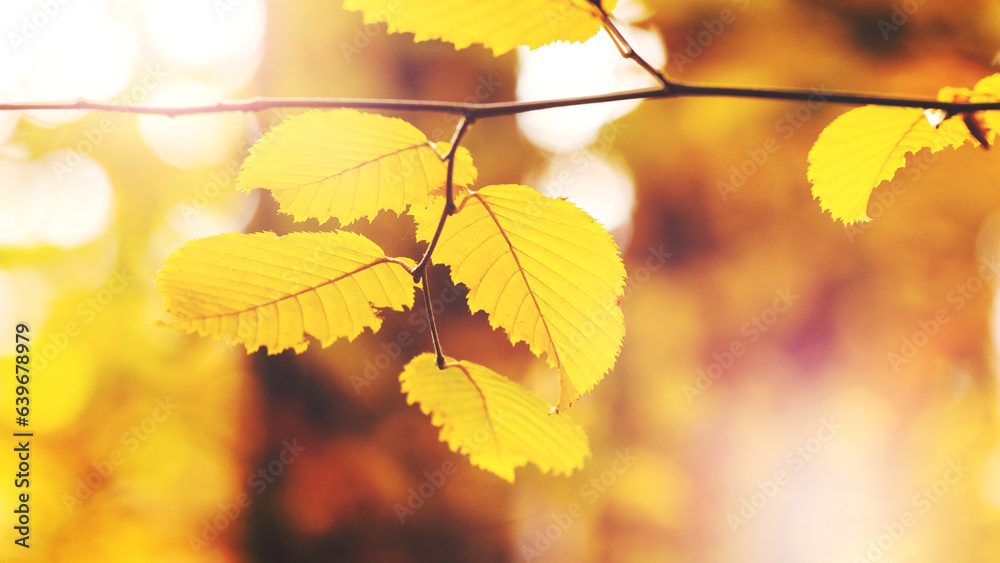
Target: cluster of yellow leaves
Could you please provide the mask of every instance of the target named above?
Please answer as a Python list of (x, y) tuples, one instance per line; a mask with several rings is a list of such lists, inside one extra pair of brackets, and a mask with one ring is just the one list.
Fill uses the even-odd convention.
[[(470, 309), (485, 312), (493, 329), (503, 329), (513, 343), (521, 342), (558, 371), (560, 382), (559, 412), (593, 388), (614, 365), (625, 335), (620, 304), (626, 275), (614, 241), (590, 216), (570, 203), (519, 185), (494, 185), (471, 191), (477, 175), (470, 153), (461, 147), (450, 156), (448, 143), (432, 143), (416, 127), (399, 119), (344, 109), (308, 112), (276, 126), (253, 147), (237, 179), (241, 190), (267, 189), (295, 221), (337, 219), (342, 227), (385, 210), (414, 216), (419, 240), (429, 240), (441, 229), (433, 260), (450, 266), (453, 279), (468, 286)], [(340, 338), (354, 339), (366, 328), (379, 330), (382, 310), (402, 310), (414, 304), (414, 261), (389, 257), (373, 241), (352, 232), (329, 233), (229, 234), (192, 241), (169, 257), (158, 276), (158, 287), (174, 320), (159, 324), (243, 344), (250, 353), (264, 347), (271, 353), (306, 349), (310, 335), (325, 346)], [(476, 465), (512, 481), (515, 468), (531, 461), (545, 471), (569, 473), (589, 455), (586, 436), (561, 413), (552, 414), (540, 397), (480, 365), (450, 359), (441, 370), (430, 353), (412, 359), (400, 377), (403, 390), (441, 429), (441, 439)], [(822, 207), (844, 222), (865, 221), (870, 193), (905, 165), (907, 156), (926, 148), (934, 152), (972, 142), (988, 148), (1000, 124), (995, 111), (952, 115), (909, 108), (867, 106), (845, 113), (822, 132), (809, 155), (808, 178)], [(345, 0), (345, 8), (362, 12), (366, 23), (385, 22), (390, 32), (413, 32), (417, 41), (441, 39), (463, 48), (478, 42), (498, 56), (522, 44), (534, 48), (556, 41), (583, 42), (598, 32), (615, 0), (440, 0)], [(943, 88), (938, 98), (952, 103), (1000, 100), (1000, 74), (983, 79), (973, 89)], [(443, 189), (448, 181), (450, 157), (457, 211), (445, 219)]]
[[(470, 309), (487, 312), (492, 327), (504, 329), (512, 341), (525, 341), (536, 355), (546, 354), (546, 360), (561, 374), (560, 410), (569, 406), (572, 401), (591, 389), (614, 364), (625, 333), (618, 301), (623, 292), (625, 272), (613, 241), (599, 224), (569, 202), (548, 197), (526, 186), (497, 184), (467, 195), (458, 205), (459, 213), (446, 223), (435, 259), (451, 267), (453, 279), (468, 286)], [(438, 218), (421, 212), (415, 216), (421, 232), (431, 231)]]
[[(808, 178), (813, 185), (812, 191), (824, 210), (830, 211), (834, 218), (849, 223), (868, 220), (867, 207), (870, 194), (883, 181), (890, 180), (906, 163), (906, 156), (927, 148), (933, 153), (948, 148), (957, 148), (968, 142), (988, 148), (1000, 126), (1000, 116), (997, 111), (980, 112), (949, 116), (940, 111), (925, 111), (914, 108), (866, 106), (846, 112), (824, 129), (809, 153)], [(945, 102), (992, 102), (1000, 100), (1000, 74), (995, 74), (978, 82), (973, 89), (944, 87), (939, 93), (938, 99)]]
[[(512, 343), (522, 341), (559, 371), (561, 410), (595, 386), (614, 365), (625, 333), (619, 303), (626, 273), (613, 239), (594, 219), (570, 203), (519, 185), (499, 185), (458, 192), (457, 211), (446, 220), (433, 260), (450, 266), (454, 280), (468, 286), (470, 308), (487, 312), (492, 327), (504, 329)], [(354, 339), (365, 329), (379, 330), (382, 310), (403, 310), (414, 305), (413, 260), (388, 257), (376, 243), (356, 233), (336, 231), (285, 235), (232, 233), (191, 241), (169, 257), (156, 279), (167, 310), (177, 318), (158, 324), (227, 340), (252, 352), (264, 347), (272, 354), (286, 349), (305, 350), (312, 336), (325, 347), (340, 338)], [(241, 190), (270, 189), (283, 211), (297, 218), (337, 219), (342, 225), (386, 211), (412, 213), (421, 239), (428, 240), (441, 220), (447, 171), (447, 143), (431, 144), (419, 130), (403, 120), (347, 110), (311, 111), (286, 121), (260, 139), (245, 162), (237, 182)], [(554, 414), (536, 394), (476, 364), (452, 360), (440, 371), (431, 354), (412, 359), (401, 377), (404, 392), (442, 427), (441, 437), (453, 450), (469, 455), (471, 463), (512, 481), (515, 468), (530, 461), (545, 471), (568, 474), (590, 454), (585, 434), (562, 413)], [(477, 171), (467, 150), (455, 151), (454, 184), (472, 185)]]

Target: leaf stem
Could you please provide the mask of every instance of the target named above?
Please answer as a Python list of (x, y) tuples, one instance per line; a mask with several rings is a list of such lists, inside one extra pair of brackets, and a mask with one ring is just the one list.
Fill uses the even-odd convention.
[(422, 286), (425, 308), (433, 346), (436, 354), (436, 364), (440, 370), (445, 368), (445, 359), (442, 350), (438, 333), (429, 291), (429, 283), (427, 273), (425, 269), (421, 274)]
[(429, 264), (433, 252), (436, 247), (446, 221), (449, 215), (447, 202), (443, 210), (435, 232), (422, 258), (415, 266), (411, 272), (415, 281), (422, 277), (428, 264)]
[(457, 211), (454, 201), (453, 186), (454, 164), (458, 148), (465, 133), (473, 120), (463, 115), (452, 138), (449, 153), (441, 158), (447, 161), (446, 182), (446, 202), (435, 232), (422, 258), (411, 271), (415, 281), (422, 275), (430, 261), (448, 217)]
[[(446, 195), (445, 216), (449, 216), (455, 213), (456, 208), (454, 203), (453, 186), (453, 182), (454, 164), (458, 148), (463, 137), (474, 120), (467, 115), (463, 115), (452, 138), (449, 153), (443, 158), (447, 159), (448, 164), (446, 176)], [(445, 219), (443, 215), (442, 222), (442, 226)], [(428, 251), (433, 250), (430, 247)]]

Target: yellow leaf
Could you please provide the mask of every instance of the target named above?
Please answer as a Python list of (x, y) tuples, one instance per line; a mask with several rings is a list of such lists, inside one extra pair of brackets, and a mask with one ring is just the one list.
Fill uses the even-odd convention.
[(440, 438), (454, 451), (468, 456), (472, 464), (493, 473), (510, 482), (514, 482), (514, 470), (528, 462), (536, 464), (542, 471), (570, 475), (574, 469), (581, 468), (590, 454), (586, 433), (563, 414), (550, 414), (546, 404), (540, 397), (516, 383), (484, 367), (471, 362), (448, 359), (444, 370), (437, 369), (435, 354), (425, 353), (410, 361), (400, 376), (401, 385), (409, 404), (420, 403), (421, 411), (432, 416), (432, 424), (441, 427)]
[[(594, 36), (600, 29), (599, 11), (589, 0), (482, 0), (475, 2), (464, 0), (344, 0), (345, 9), (363, 12), (365, 23), (386, 22), (390, 33), (414, 33), (414, 41), (439, 39), (450, 42), (460, 49), (475, 43), (491, 49), (496, 57), (520, 45), (525, 45), (532, 49), (555, 41), (582, 42)], [(616, 0), (606, 0), (603, 4), (605, 11), (610, 12), (616, 4)]]
[(958, 147), (971, 138), (962, 122), (955, 119), (947, 119), (936, 128), (932, 127), (921, 109), (871, 106), (865, 106), (850, 111), (840, 116), (824, 129), (809, 153), (808, 179), (813, 183), (812, 194), (819, 199), (822, 208), (831, 212), (834, 218), (849, 223), (869, 220), (866, 211), (869, 198), (873, 190), (883, 181), (890, 180), (898, 169), (904, 166), (907, 154), (915, 154), (925, 147), (935, 152), (948, 147)]
[(436, 228), (437, 223), (443, 211), (445, 198), (440, 196), (433, 196), (427, 205), (411, 205), (406, 212), (413, 217), (416, 228), (416, 238), (420, 241), (430, 241)]
[[(435, 262), (450, 265), (453, 279), (468, 286), (470, 309), (487, 312), (492, 327), (504, 329), (512, 342), (525, 341), (536, 356), (545, 353), (548, 364), (559, 369), (561, 384), (559, 410), (568, 407), (571, 402), (594, 387), (614, 365), (624, 337), (624, 326), (618, 300), (623, 294), (625, 271), (614, 241), (606, 231), (586, 213), (565, 200), (547, 197), (528, 187), (516, 185), (496, 185), (468, 194), (458, 203), (458, 212), (448, 219), (434, 255)], [(434, 212), (415, 217), (424, 234), (438, 222)]]
[[(239, 188), (248, 192), (257, 188), (271, 190), (282, 211), (291, 214), (295, 220), (337, 218), (343, 226), (361, 218), (372, 217), (382, 209), (400, 213), (410, 204), (426, 204), (430, 195), (444, 186), (447, 168), (438, 151), (417, 128), (403, 120), (345, 109), (326, 111), (311, 111), (289, 119), (278, 125), (253, 146), (241, 169), (237, 182)], [(471, 184), (477, 175), (469, 152), (461, 146), (456, 154), (454, 181), (457, 185)], [(448, 143), (438, 143), (446, 151)]]
[[(420, 241), (430, 241), (432, 238), (444, 209), (445, 199), (443, 196), (432, 196), (427, 205), (411, 205), (406, 212), (413, 217), (416, 227), (416, 238)], [(456, 190), (455, 197), (456, 201), (460, 201), (463, 196), (468, 193), (468, 190)]]
[(271, 355), (291, 347), (300, 353), (308, 346), (307, 333), (326, 346), (342, 336), (352, 340), (368, 326), (375, 332), (382, 325), (375, 308), (400, 310), (413, 305), (415, 283), (403, 263), (412, 268), (412, 260), (388, 258), (375, 243), (360, 235), (348, 232), (322, 233), (295, 233), (279, 237), (272, 233), (239, 234), (231, 233), (191, 241), (168, 257), (157, 277), (158, 289), (165, 301), (167, 311), (177, 316), (179, 320), (156, 323), (161, 326), (225, 338), (231, 343), (243, 343), (250, 353), (265, 345)]

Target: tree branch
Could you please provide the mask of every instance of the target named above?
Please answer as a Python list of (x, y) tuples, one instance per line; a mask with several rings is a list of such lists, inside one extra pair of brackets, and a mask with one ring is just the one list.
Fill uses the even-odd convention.
[(422, 101), (330, 98), (285, 98), (255, 97), (246, 100), (222, 101), (213, 104), (177, 107), (109, 103), (80, 98), (74, 101), (52, 102), (28, 102), (0, 103), (0, 111), (27, 110), (90, 110), (165, 116), (169, 117), (232, 112), (257, 112), (271, 109), (288, 108), (311, 109), (339, 109), (343, 108), (448, 113), (465, 114), (468, 104), (439, 101)]
[(451, 113), (462, 115), (471, 122), (483, 118), (517, 114), (531, 111), (634, 99), (688, 97), (686, 96), (815, 101), (820, 94), (825, 102), (853, 105), (870, 105), (927, 109), (941, 109), (951, 115), (967, 112), (1000, 109), (1000, 101), (971, 103), (957, 102), (944, 102), (934, 99), (887, 96), (841, 91), (825, 91), (819, 94), (815, 90), (692, 84), (681, 82), (670, 82), (669, 88), (651, 88), (596, 95), (526, 102), (471, 103), (436, 101), (383, 100), (323, 98), (254, 98), (199, 106), (171, 107), (120, 104), (82, 99), (66, 102), (18, 102), (0, 103), (0, 111), (35, 110), (90, 110), (175, 117), (192, 115), (233, 112), (254, 112), (279, 108), (322, 109), (348, 108), (376, 110)]

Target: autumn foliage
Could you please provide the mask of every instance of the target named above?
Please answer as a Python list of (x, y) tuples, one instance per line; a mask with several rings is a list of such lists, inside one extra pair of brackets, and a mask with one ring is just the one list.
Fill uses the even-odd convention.
[[(283, 3), (245, 2), (134, 3), (143, 10), (85, 2), (36, 4), (103, 11), (134, 24), (144, 49), (159, 53), (168, 41), (154, 32), (197, 4), (219, 28), (266, 13), (258, 52), (243, 34), (229, 35), (234, 52), (211, 52), (214, 38), (189, 14), (177, 22), (177, 56), (120, 92), (71, 88), (80, 74), (98, 74), (118, 45), (106, 22), (75, 36), (57, 27), (91, 20), (65, 12), (39, 33), (32, 64), (0, 75), (0, 104), (19, 99), (27, 85), (64, 85), (50, 97), (162, 108), (140, 117), (102, 111), (0, 111), (0, 315), (31, 325), (33, 341), (33, 554), (38, 561), (716, 561), (993, 561), (1000, 546), (995, 290), (1000, 271), (1000, 177), (994, 162), (1000, 110), (964, 111), (962, 105), (1000, 101), (1000, 27), (990, 7), (910, 2), (622, 2), (579, 0), (359, 0)], [(646, 87), (628, 100), (559, 107), (559, 99)], [(182, 107), (243, 98), (238, 109), (188, 117)], [(50, 50), (47, 40), (66, 36), (81, 56)], [(745, 83), (759, 90), (797, 95), (733, 95)], [(682, 91), (717, 84), (729, 94)], [(519, 110), (541, 98), (553, 109)], [(150, 130), (176, 135), (154, 144)]]

